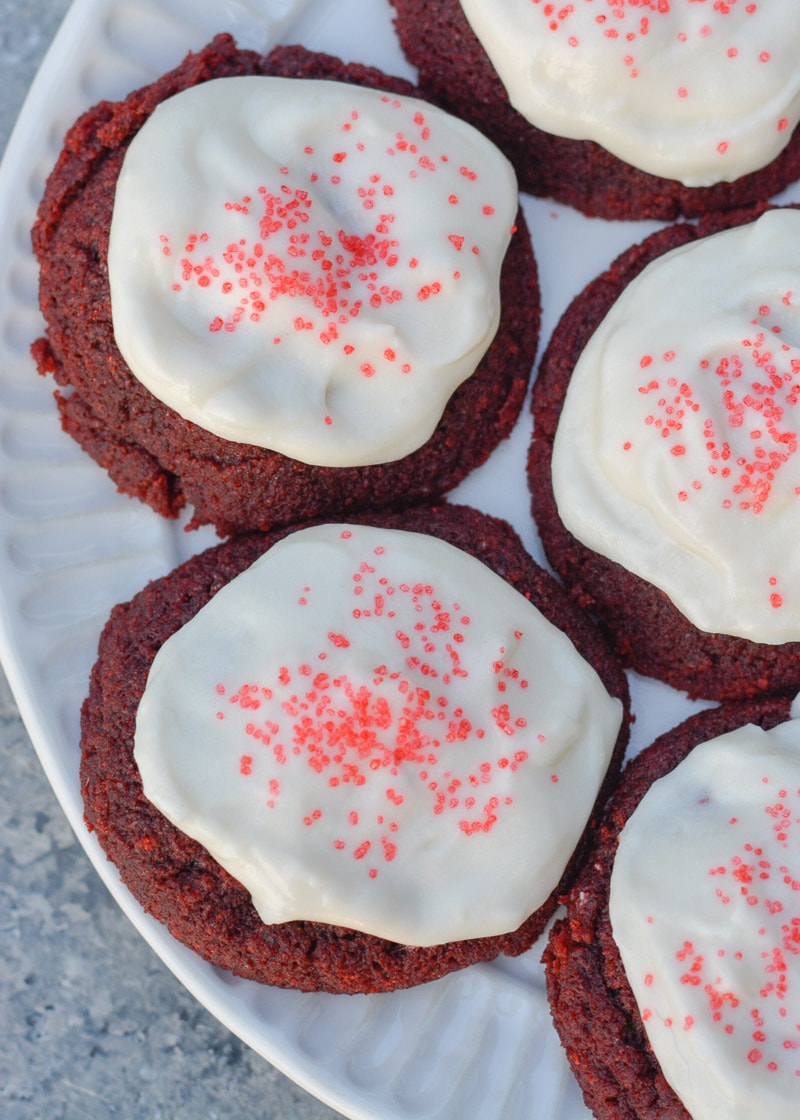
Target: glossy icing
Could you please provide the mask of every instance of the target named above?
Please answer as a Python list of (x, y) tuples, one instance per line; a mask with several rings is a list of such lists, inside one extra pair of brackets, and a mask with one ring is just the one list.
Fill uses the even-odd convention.
[(201, 427), (230, 440), (269, 448), (305, 462), (333, 466), (357, 466), (396, 460), (421, 446), (431, 436), (451, 394), (474, 370), (494, 336), (499, 320), (499, 275), (518, 206), (516, 180), (504, 156), (476, 130), (425, 103), (339, 83), (255, 76), (216, 79), (180, 93), (159, 105), (133, 140), (119, 176), (111, 230), (109, 265), (114, 331), (120, 350), (136, 376), (155, 396)]
[(694, 1120), (749, 1120), (756, 1116), (793, 1120), (797, 1113), (797, 1088), (800, 1075), (800, 905), (800, 721), (793, 719), (767, 733), (751, 725), (698, 746), (672, 773), (653, 784), (623, 830), (612, 876), (610, 911), (614, 935), (650, 1041), (663, 1072)]
[(594, 141), (635, 167), (694, 187), (733, 180), (770, 162), (785, 147), (800, 116), (800, 74), (795, 62), (800, 44), (800, 8), (791, 0), (729, 0), (725, 4), (704, 0), (579, 0), (558, 5), (547, 0), (461, 0), (462, 8), (504, 84), (514, 107), (537, 127), (560, 136)]
[(441, 541), (419, 534), (336, 525), (302, 530), (281, 541), (230, 584), (164, 645), (155, 659), (138, 713), (135, 751), (146, 794), (173, 823), (203, 844), (250, 892), (265, 923), (312, 919), (369, 932), (402, 943), (423, 945), (513, 931), (551, 895), (583, 830), (611, 756), (621, 723), (621, 701), (609, 697), (595, 672), (528, 600), (477, 560)]
[(800, 553), (794, 528), (800, 497), (800, 460), (797, 437), (800, 420), (800, 302), (796, 252), (800, 239), (800, 213), (790, 209), (769, 211), (756, 222), (686, 245), (654, 261), (630, 284), (589, 341), (574, 370), (557, 433), (553, 457), (553, 481), (560, 516), (570, 531), (586, 544), (661, 588), (678, 608), (698, 628), (773, 644), (800, 639)]

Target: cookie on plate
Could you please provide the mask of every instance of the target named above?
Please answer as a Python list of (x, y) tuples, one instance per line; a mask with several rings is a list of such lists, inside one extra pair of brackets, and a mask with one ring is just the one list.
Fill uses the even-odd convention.
[(798, 790), (800, 786), (800, 724), (787, 697), (727, 703), (694, 716), (660, 738), (628, 765), (597, 833), (597, 842), (566, 900), (566, 915), (554, 925), (545, 951), (546, 979), (554, 1022), (589, 1108), (598, 1120), (704, 1120), (768, 1115), (785, 1120), (796, 1115), (799, 1068), (796, 986), (798, 982)]
[(626, 677), (595, 628), (548, 574), (534, 564), (509, 525), (467, 507), (441, 506), (339, 523), (240, 535), (198, 555), (114, 610), (103, 633), (82, 716), (81, 782), (86, 821), (136, 899), (180, 940), (214, 964), (263, 983), (308, 990), (371, 992), (408, 987), (502, 953), (519, 955), (540, 935), (577, 867), (594, 819), (619, 771), (630, 720)]
[(800, 604), (797, 599), (799, 555), (794, 528), (800, 500), (800, 459), (797, 439), (800, 393), (800, 334), (794, 246), (800, 233), (800, 211), (791, 207), (765, 209), (665, 228), (623, 254), (573, 301), (555, 330), (542, 361), (533, 392), (534, 436), (529, 458), (529, 477), (534, 513), (547, 557), (580, 605), (592, 610), (624, 664), (697, 697), (732, 698), (800, 689)]
[(171, 72), (120, 102), (95, 105), (71, 129), (45, 191), (33, 233), (47, 335), (33, 346), (38, 369), (56, 378), (63, 427), (108, 471), (118, 487), (171, 518), (190, 505), (192, 526), (212, 522), (221, 533), (270, 527), (312, 517), (423, 502), (453, 487), (509, 434), (522, 405), (538, 340), (539, 298), (535, 263), (511, 167), (497, 149), (472, 127), (426, 103), (410, 83), (296, 47), (279, 48), (266, 57), (243, 50), (224, 34)]
[(794, 60), (800, 43), (800, 14), (792, 0), (777, 0), (770, 4), (703, 4), (682, 0), (670, 4), (598, 3), (582, 0), (560, 6), (536, 0), (393, 0), (401, 42), (406, 56), (419, 69), (419, 84), (431, 98), (472, 121), (498, 144), (514, 164), (523, 190), (569, 204), (589, 215), (613, 219), (652, 218), (667, 220), (751, 204), (769, 198), (800, 176), (800, 85)]

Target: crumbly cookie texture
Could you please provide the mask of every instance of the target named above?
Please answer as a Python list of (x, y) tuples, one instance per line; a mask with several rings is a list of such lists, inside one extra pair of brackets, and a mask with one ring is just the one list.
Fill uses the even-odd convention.
[[(543, 357), (533, 391), (534, 436), (530, 451), (528, 469), (533, 511), (548, 558), (578, 603), (592, 610), (617, 653), (627, 665), (698, 697), (732, 699), (769, 693), (796, 691), (800, 682), (800, 643), (792, 640), (774, 643), (703, 630), (692, 624), (659, 587), (629, 570), (624, 563), (600, 554), (568, 530), (560, 514), (553, 487), (553, 446), (574, 368), (593, 334), (622, 294), (647, 265), (672, 250), (693, 244), (705, 236), (752, 221), (764, 212), (763, 208), (707, 217), (696, 226), (681, 223), (665, 228), (624, 253), (574, 300), (559, 323)], [(780, 611), (779, 588), (764, 577), (764, 598), (776, 619)], [(759, 531), (757, 515), (747, 512), (751, 520), (739, 543), (756, 539), (749, 535)], [(648, 365), (640, 370), (644, 389), (651, 381)], [(643, 425), (643, 439), (649, 437), (652, 426)], [(684, 462), (670, 453), (670, 462)], [(659, 438), (667, 449), (669, 440)], [(720, 385), (719, 394), (729, 391)]]
[[(136, 898), (180, 939), (207, 959), (235, 973), (272, 984), (304, 989), (344, 992), (384, 991), (420, 983), (500, 953), (519, 954), (542, 933), (560, 895), (580, 864), (585, 841), (581, 840), (558, 885), (546, 902), (515, 929), (501, 935), (457, 940), (434, 946), (412, 947), (323, 922), (298, 920), (266, 925), (259, 917), (245, 888), (218, 864), (205, 848), (168, 821), (145, 796), (133, 755), (137, 709), (156, 652), (223, 587), (290, 531), (280, 530), (270, 534), (243, 534), (199, 555), (113, 611), (103, 635), (89, 695), (83, 707), (81, 779), (86, 820)], [(530, 559), (513, 530), (503, 522), (464, 507), (442, 506), (368, 518), (370, 525), (430, 534), (460, 549), (490, 567), (567, 636), (584, 659), (594, 668), (608, 693), (622, 703), (623, 717), (612, 760), (587, 827), (587, 835), (618, 773), (630, 720), (626, 678), (592, 623), (572, 605), (556, 582)], [(525, 750), (522, 729), (515, 736), (515, 751)]]
[(181, 91), (216, 78), (257, 74), (351, 82), (405, 98), (419, 93), (407, 82), (298, 47), (279, 48), (266, 57), (240, 49), (224, 34), (161, 79), (116, 103), (103, 103), (88, 111), (67, 134), (64, 149), (46, 187), (32, 238), (41, 270), (40, 299), (48, 333), (32, 347), (39, 371), (55, 377), (63, 427), (108, 471), (120, 490), (146, 502), (164, 516), (175, 518), (186, 505), (192, 508), (191, 526), (212, 523), (222, 535), (252, 528), (264, 529), (302, 519), (374, 508), (397, 508), (431, 499), (455, 486), (509, 434), (519, 414), (535, 356), (539, 322), (538, 279), (530, 240), (520, 211), (500, 279), (501, 316), (496, 338), (472, 375), (454, 392), (433, 435), (417, 450), (394, 461), (367, 466), (337, 467), (311, 465), (279, 453), (216, 436), (161, 403), (132, 376), (114, 340), (106, 259), (116, 183), (129, 142), (162, 101)]

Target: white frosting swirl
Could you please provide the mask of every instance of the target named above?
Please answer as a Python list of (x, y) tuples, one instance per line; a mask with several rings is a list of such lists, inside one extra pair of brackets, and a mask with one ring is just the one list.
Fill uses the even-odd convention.
[(178, 827), (197, 840), (248, 889), (263, 921), (318, 920), (372, 933), (401, 943), (427, 945), (512, 931), (544, 902), (557, 884), (591, 811), (619, 731), (622, 709), (568, 640), (520, 594), (476, 559), (436, 539), (418, 534), (336, 525), (301, 530), (282, 541), (227, 586), (158, 652), (138, 712), (135, 753), (147, 797)]
[(425, 103), (339, 83), (254, 76), (217, 79), (180, 93), (159, 105), (129, 146), (118, 181), (110, 236), (109, 269), (115, 340), (134, 374), (156, 397), (196, 424), (226, 439), (270, 448), (307, 463), (354, 466), (392, 461), (420, 447), (431, 436), (452, 393), (474, 370), (494, 336), (499, 320), (499, 275), (518, 206), (516, 182), (508, 161), (478, 131)]
[(800, 1062), (800, 721), (794, 719), (768, 732), (750, 725), (699, 746), (669, 775), (653, 784), (624, 828), (612, 873), (610, 910), (613, 932), (653, 1050), (666, 1078), (695, 1120), (745, 1120), (769, 1116), (771, 1120), (796, 1120)]
[(642, 170), (697, 187), (732, 180), (766, 165), (785, 147), (800, 116), (800, 71), (795, 63), (800, 46), (800, 7), (792, 0), (753, 3), (743, 0), (712, 4), (711, 0), (578, 0), (560, 5), (544, 0), (461, 0), (462, 8), (506, 88), (512, 105), (537, 127), (559, 136), (597, 141), (610, 152)]
[(800, 460), (797, 435), (800, 424), (800, 289), (796, 252), (800, 241), (800, 212), (771, 210), (755, 222), (682, 247), (654, 261), (626, 289), (588, 343), (575, 367), (555, 440), (552, 474), (559, 513), (566, 527), (585, 544), (661, 588), (697, 628), (774, 644), (800, 639), (800, 553), (795, 526), (800, 500)]

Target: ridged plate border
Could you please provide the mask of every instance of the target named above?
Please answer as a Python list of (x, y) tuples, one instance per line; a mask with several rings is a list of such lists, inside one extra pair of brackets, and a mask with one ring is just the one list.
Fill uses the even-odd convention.
[[(28, 348), (43, 328), (37, 307), (37, 272), (28, 237), (47, 174), (57, 156), (63, 134), (79, 112), (101, 98), (117, 98), (161, 73), (220, 30), (233, 31), (241, 45), (263, 49), (282, 38), (413, 77), (398, 48), (386, 0), (75, 0), (31, 90), (0, 167), (0, 515), (0, 656), (26, 725), (52, 787), (87, 854), (127, 916), (178, 978), (220, 1021), (299, 1084), (353, 1120), (460, 1120), (469, 1115), (488, 1120), (584, 1120), (588, 1117), (550, 1024), (539, 961), (540, 945), (518, 960), (503, 959), (410, 991), (371, 997), (340, 997), (284, 992), (234, 978), (201, 962), (139, 909), (83, 825), (78, 780), (78, 717), (101, 627), (112, 606), (215, 539), (209, 531), (189, 535), (116, 492), (107, 477), (61, 433), (48, 385), (36, 377)], [(653, 224), (592, 222), (549, 202), (524, 199), (543, 285), (543, 340), (547, 338), (569, 299), (621, 250), (656, 228)], [(537, 559), (543, 559), (528, 510), (524, 465), (530, 427), (524, 416), (512, 437), (454, 496), (511, 521)], [(683, 698), (666, 688), (632, 678), (637, 719), (634, 751), (691, 710)]]

